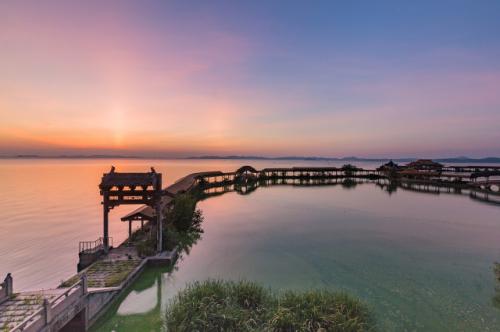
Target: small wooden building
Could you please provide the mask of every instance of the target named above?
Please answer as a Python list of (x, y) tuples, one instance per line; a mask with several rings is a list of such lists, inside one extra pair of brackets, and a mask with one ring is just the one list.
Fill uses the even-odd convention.
[(156, 217), (156, 211), (150, 206), (144, 205), (132, 211), (120, 219), (124, 222), (128, 221), (129, 225), (128, 230), (129, 228), (129, 239), (131, 238), (132, 232), (132, 221), (141, 221), (141, 229), (144, 229), (144, 222), (150, 222), (155, 221)]

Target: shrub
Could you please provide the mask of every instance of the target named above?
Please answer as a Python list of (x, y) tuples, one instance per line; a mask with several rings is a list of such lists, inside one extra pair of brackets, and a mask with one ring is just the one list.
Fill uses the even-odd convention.
[(130, 238), (129, 241), (131, 242), (135, 242), (140, 240), (146, 237), (147, 237), (148, 233), (145, 230), (141, 229), (137, 229), (132, 233)]
[(201, 216), (201, 211), (197, 211), (194, 213), (200, 217), (195, 219), (197, 220), (186, 230), (182, 231), (177, 230), (176, 226), (170, 225), (166, 225), (163, 231), (164, 245), (164, 249), (168, 250), (172, 250), (176, 247), (182, 251), (186, 251), (188, 254), (190, 249), (200, 239), (203, 232), (201, 225), (203, 219)]
[(181, 231), (185, 231), (191, 226), (193, 219), (193, 215), (195, 211), (196, 201), (194, 197), (187, 193), (177, 195), (174, 199), (173, 206), (171, 211), (167, 214), (167, 223), (173, 223), (177, 230)]
[(281, 295), (277, 295), (255, 283), (246, 281), (233, 282), (229, 281), (210, 280), (203, 282), (197, 282), (189, 285), (175, 297), (167, 308), (166, 317), (168, 331), (273, 331), (277, 332), (294, 331), (366, 331), (373, 330), (373, 322), (365, 305), (345, 294), (325, 291), (311, 291), (299, 293), (289, 291)]
[(345, 175), (349, 177), (354, 175), (355, 172), (359, 170), (357, 167), (351, 164), (346, 164), (342, 166), (341, 171), (342, 169), (345, 173)]
[(137, 241), (135, 245), (138, 255), (142, 257), (151, 256), (155, 254), (156, 252), (156, 240), (154, 239), (143, 239), (145, 240)]
[[(257, 285), (253, 285), (243, 282), (236, 283), (213, 280), (209, 280), (202, 283), (194, 283), (179, 293), (167, 310), (167, 327), (169, 331), (250, 331), (254, 330), (263, 323), (263, 314), (266, 310), (262, 307), (268, 299), (262, 298), (256, 302), (246, 301), (241, 296), (247, 291), (256, 292), (260, 294), (266, 295), (264, 290)], [(246, 304), (253, 302), (252, 308)]]
[(166, 213), (163, 231), (163, 236), (164, 242), (163, 249), (171, 250), (177, 247), (183, 251), (188, 251), (199, 239), (203, 231), (201, 227), (203, 220), (203, 216), (201, 210), (196, 210), (197, 194), (184, 193), (175, 197), (172, 209)]

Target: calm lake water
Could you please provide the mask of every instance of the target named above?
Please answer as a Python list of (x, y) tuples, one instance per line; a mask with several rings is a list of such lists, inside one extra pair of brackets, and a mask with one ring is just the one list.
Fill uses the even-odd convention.
[[(189, 253), (184, 253), (173, 269), (148, 269), (95, 327), (94, 331), (155, 331), (163, 329), (165, 308), (172, 297), (189, 282), (208, 278), (245, 279), (258, 281), (275, 290), (322, 288), (346, 291), (364, 300), (375, 313), (380, 331), (418, 330), (423, 331), (500, 331), (500, 310), (491, 305), (496, 286), (492, 269), (493, 262), (500, 261), (500, 208), (472, 200), (466, 196), (446, 194), (427, 194), (399, 189), (390, 194), (373, 184), (360, 184), (350, 188), (341, 186), (305, 187), (280, 186), (260, 188), (248, 195), (229, 193), (202, 201), (198, 205), (205, 217), (203, 236)], [(101, 173), (108, 170), (111, 162), (121, 170), (144, 171), (150, 164), (166, 175), (167, 184), (190, 172), (204, 170), (232, 170), (245, 163), (260, 167), (274, 165), (288, 166), (293, 164), (246, 161), (211, 161), (77, 160), (7, 161), (0, 161), (0, 178), (4, 187), (0, 194), (0, 207), (3, 213), (0, 229), (0, 273), (13, 272), (16, 290), (53, 286), (76, 271), (78, 241), (95, 239), (101, 235), (101, 210), (97, 187)], [(126, 227), (118, 218), (134, 207), (127, 207), (111, 211), (111, 233), (116, 242), (126, 238)], [(309, 161), (292, 165), (313, 164)]]
[[(92, 241), (102, 236), (102, 209), (98, 186), (102, 173), (110, 171), (111, 165), (117, 166), (117, 171), (129, 171), (146, 172), (153, 165), (157, 171), (162, 173), (164, 186), (171, 184), (178, 179), (192, 172), (216, 170), (233, 171), (246, 162), (258, 168), (262, 167), (304, 165), (341, 165), (337, 163), (285, 162), (265, 161), (183, 160), (154, 160), (60, 159), (0, 159), (0, 209), (1, 213), (0, 228), (0, 280), (10, 271), (14, 278), (14, 287), (17, 291), (56, 287), (63, 280), (75, 274), (78, 257), (78, 241)], [(120, 217), (137, 207), (133, 205), (113, 209), (110, 213), (110, 233), (116, 246), (128, 236), (128, 224), (120, 222)], [(364, 167), (375, 167), (375, 164), (365, 163)]]

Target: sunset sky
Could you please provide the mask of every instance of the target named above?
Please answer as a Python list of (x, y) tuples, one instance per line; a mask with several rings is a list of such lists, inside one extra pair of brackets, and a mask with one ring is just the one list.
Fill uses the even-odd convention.
[(49, 155), (102, 153), (172, 157), (213, 154), (228, 154), (277, 156), (442, 157), (465, 155), (473, 157), (500, 156), (500, 1), (332, 1), (1, 1), (0, 6), (0, 155), (33, 154)]

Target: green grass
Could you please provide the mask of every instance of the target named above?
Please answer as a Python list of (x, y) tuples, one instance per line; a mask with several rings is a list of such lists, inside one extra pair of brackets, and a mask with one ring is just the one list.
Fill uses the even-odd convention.
[(77, 274), (77, 275), (72, 276), (72, 277), (65, 281), (62, 281), (58, 288), (61, 288), (70, 287), (77, 283), (80, 279), (80, 275)]
[[(140, 260), (120, 260), (116, 261), (98, 261), (91, 265), (86, 271), (88, 283), (88, 287), (112, 287), (119, 286), (140, 263)], [(80, 280), (81, 274), (78, 274), (63, 282), (58, 287), (70, 287)], [(102, 276), (105, 279), (102, 281)]]
[(10, 323), (10, 321), (6, 321), (1, 328), (1, 331), (4, 332), (9, 332), (11, 329), (9, 325)]
[(135, 260), (122, 260), (118, 261), (99, 261), (92, 265), (89, 269), (87, 273), (88, 277), (88, 287), (99, 287), (102, 285), (94, 284), (92, 276), (93, 273), (98, 273), (104, 271), (109, 273), (106, 277), (104, 281), (104, 287), (110, 287), (119, 286), (140, 262), (141, 261)]
[(370, 331), (374, 329), (370, 313), (365, 305), (345, 294), (326, 291), (311, 291), (300, 293), (289, 291), (279, 295), (272, 292), (255, 283), (246, 281), (235, 282), (229, 281), (209, 280), (204, 282), (197, 282), (190, 285), (176, 296), (167, 308), (166, 323), (169, 331), (271, 331), (279, 332), (292, 331)]
[(118, 271), (113, 274), (109, 275), (105, 280), (104, 285), (106, 287), (110, 287), (119, 286), (127, 277), (131, 272), (133, 268), (125, 270), (121, 271)]

